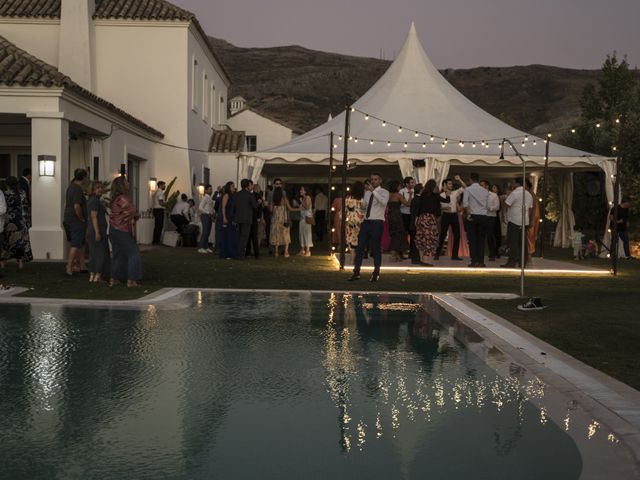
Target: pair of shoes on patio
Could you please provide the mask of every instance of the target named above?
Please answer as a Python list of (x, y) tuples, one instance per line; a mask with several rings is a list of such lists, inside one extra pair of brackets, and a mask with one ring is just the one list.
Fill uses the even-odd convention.
[[(370, 282), (373, 283), (377, 282), (379, 280), (380, 274), (377, 272), (373, 272), (370, 278)], [(360, 280), (360, 274), (358, 273), (354, 273), (349, 277), (348, 281), (355, 281)]]

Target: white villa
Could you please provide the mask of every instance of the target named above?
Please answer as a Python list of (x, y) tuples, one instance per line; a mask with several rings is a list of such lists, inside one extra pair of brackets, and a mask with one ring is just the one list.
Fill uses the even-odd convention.
[[(87, 167), (92, 179), (108, 180), (126, 171), (131, 183), (133, 199), (141, 211), (150, 207), (150, 179), (167, 180), (177, 177), (176, 188), (195, 197), (199, 183), (222, 183), (230, 172), (237, 172), (238, 158), (217, 158), (209, 153), (214, 130), (226, 128), (229, 76), (209, 44), (206, 35), (194, 15), (163, 0), (134, 0), (126, 2), (115, 0), (3, 0), (0, 4), (0, 178), (19, 174), (29, 165), (33, 173), (32, 188), (33, 225), (30, 233), (34, 258), (62, 259), (65, 253), (65, 241), (61, 223), (65, 191), (74, 168)], [(212, 168), (221, 168), (218, 176)]]

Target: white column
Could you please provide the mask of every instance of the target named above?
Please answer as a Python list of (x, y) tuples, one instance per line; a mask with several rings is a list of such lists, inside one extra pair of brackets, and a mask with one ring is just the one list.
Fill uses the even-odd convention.
[[(28, 113), (31, 119), (32, 135), (31, 139), (32, 161), (32, 226), (30, 230), (30, 238), (34, 259), (65, 259), (65, 237), (62, 225), (62, 219), (65, 202), (64, 197), (69, 180), (69, 125), (62, 112)], [(55, 155), (55, 176), (39, 176), (38, 155)]]

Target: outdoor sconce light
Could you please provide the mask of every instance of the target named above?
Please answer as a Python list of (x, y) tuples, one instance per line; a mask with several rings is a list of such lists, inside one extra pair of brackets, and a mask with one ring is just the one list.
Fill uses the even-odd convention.
[(200, 183), (197, 188), (197, 190), (200, 196), (204, 196), (205, 190), (205, 185), (202, 183)]
[(155, 177), (151, 177), (149, 180), (149, 189), (151, 193), (155, 192), (157, 189), (157, 178)]
[(39, 175), (42, 176), (47, 176), (51, 177), (55, 176), (55, 167), (56, 157), (53, 155), (38, 155)]

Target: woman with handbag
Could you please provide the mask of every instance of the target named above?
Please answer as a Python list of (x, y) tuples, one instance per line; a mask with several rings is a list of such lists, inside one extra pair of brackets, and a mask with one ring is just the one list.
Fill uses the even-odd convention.
[(300, 207), (299, 240), (301, 249), (299, 253), (300, 256), (311, 256), (311, 248), (313, 247), (312, 232), (312, 228), (315, 224), (315, 219), (313, 214), (312, 201), (311, 197), (304, 186), (300, 186), (298, 194)]
[(128, 287), (137, 287), (142, 277), (142, 273), (140, 252), (135, 239), (135, 225), (140, 215), (129, 197), (129, 183), (124, 175), (113, 180), (111, 188), (112, 198), (109, 217), (109, 237), (112, 247), (112, 269), (110, 287), (126, 279)]
[(273, 194), (272, 203), (270, 206), (271, 217), (270, 228), (270, 233), (269, 237), (270, 243), (274, 248), (274, 256), (279, 257), (279, 247), (284, 246), (284, 256), (289, 258), (289, 245), (291, 241), (290, 232), (290, 225), (289, 212), (295, 210), (289, 203), (287, 198), (284, 195), (281, 187), (275, 187)]

